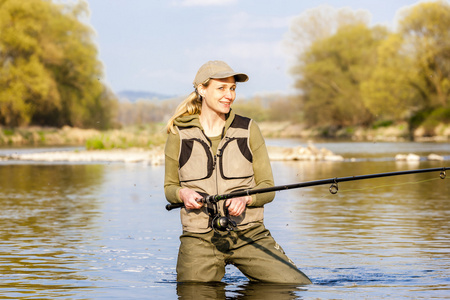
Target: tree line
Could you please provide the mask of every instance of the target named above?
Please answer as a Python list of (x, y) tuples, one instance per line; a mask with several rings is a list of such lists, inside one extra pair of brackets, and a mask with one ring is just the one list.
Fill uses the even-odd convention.
[[(439, 123), (450, 123), (450, 3), (443, 0), (419, 3), (401, 10), (395, 30), (381, 25), (370, 27), (370, 16), (368, 12), (320, 7), (309, 10), (295, 18), (291, 25), (286, 43), (294, 59), (290, 71), (299, 93), (292, 95), (260, 95), (234, 103), (236, 111), (254, 118), (258, 121), (289, 121), (324, 127), (368, 126), (406, 121), (414, 128), (420, 125), (431, 128)], [(86, 2), (58, 3), (47, 0), (0, 0), (0, 125), (12, 127), (29, 125), (56, 126), (70, 125), (75, 127), (107, 129), (119, 125), (140, 124), (150, 122), (164, 122), (172, 113), (179, 99), (155, 103), (141, 100), (135, 103), (118, 102), (117, 98), (102, 82), (103, 70), (93, 38), (93, 29), (79, 20), (89, 14)]]
[(50, 0), (0, 0), (0, 125), (11, 127), (33, 125), (60, 127), (66, 125), (77, 127), (105, 129), (111, 127), (114, 123), (117, 106), (116, 96), (102, 83), (103, 67), (97, 57), (97, 49), (93, 41), (93, 29), (79, 20), (88, 14), (87, 4), (82, 1), (71, 4), (55, 3)]
[[(313, 10), (299, 17), (294, 21), (290, 31), (290, 44), (297, 59), (291, 70), (292, 75), (296, 78), (295, 85), (301, 92), (295, 99), (300, 103), (303, 121), (312, 126), (367, 126), (377, 122), (389, 122), (408, 121), (412, 128), (422, 125), (431, 128), (440, 122), (450, 123), (450, 6), (448, 1), (434, 1), (420, 3), (402, 10), (400, 14), (396, 30), (392, 31), (384, 26), (369, 27), (369, 17), (363, 12), (354, 12), (344, 9), (335, 11)], [(325, 16), (327, 25), (323, 22)]]

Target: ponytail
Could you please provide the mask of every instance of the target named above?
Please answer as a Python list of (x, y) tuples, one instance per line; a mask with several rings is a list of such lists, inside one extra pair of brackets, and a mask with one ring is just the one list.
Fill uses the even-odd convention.
[(167, 124), (167, 132), (175, 134), (176, 133), (174, 123), (175, 119), (182, 116), (187, 115), (199, 114), (201, 111), (201, 97), (202, 96), (198, 95), (196, 91), (194, 91), (183, 101), (178, 105), (174, 114), (169, 120)]
[[(202, 97), (198, 93), (196, 88), (195, 91), (191, 93), (188, 97), (179, 104), (173, 116), (169, 120), (167, 124), (167, 133), (171, 133), (176, 134), (174, 122), (177, 118), (186, 115), (192, 115), (201, 113), (202, 103)], [(205, 87), (209, 86), (209, 82), (209, 78), (205, 83), (201, 84)]]

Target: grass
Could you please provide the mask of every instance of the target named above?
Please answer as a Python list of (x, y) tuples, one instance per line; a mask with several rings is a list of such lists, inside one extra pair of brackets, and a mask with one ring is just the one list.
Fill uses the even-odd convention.
[(164, 129), (164, 125), (160, 124), (147, 124), (149, 125), (133, 126), (117, 130), (112, 130), (103, 132), (86, 140), (86, 148), (90, 150), (103, 149), (115, 149), (138, 148), (149, 148), (161, 145), (165, 143), (166, 137)]
[(141, 148), (149, 148), (164, 144), (166, 139), (164, 124), (149, 124), (147, 125), (133, 126), (112, 130), (102, 131), (91, 129), (84, 129), (74, 128), (66, 126), (62, 128), (46, 128), (38, 127), (16, 128), (12, 129), (6, 128), (0, 128), (0, 145), (17, 145), (40, 146), (45, 145), (50, 146), (63, 145), (84, 146), (88, 149), (112, 149)]
[[(92, 129), (82, 129), (69, 127), (57, 128), (30, 127), (22, 128), (0, 128), (0, 146), (57, 146), (61, 145), (84, 146), (88, 149), (93, 150), (100, 149), (104, 150), (113, 149), (142, 148), (150, 148), (163, 145), (166, 140), (165, 124), (159, 123), (153, 123), (149, 124), (129, 126), (118, 129), (103, 131)], [(284, 138), (301, 136), (309, 138), (340, 137), (363, 139), (373, 136), (381, 137), (385, 136), (392, 138), (396, 136), (400, 138), (405, 138), (405, 132), (408, 133), (408, 126), (406, 123), (400, 124), (391, 123), (390, 122), (380, 122), (371, 128), (363, 128), (361, 129), (353, 127), (344, 128), (337, 132), (333, 132), (330, 128), (311, 128), (305, 131), (301, 130), (287, 131), (287, 125), (282, 122), (277, 122), (259, 123), (263, 136), (268, 137), (279, 137), (282, 132)], [(429, 126), (440, 130), (432, 134), (441, 134), (445, 139), (450, 139), (448, 122), (441, 122), (436, 128), (436, 119), (440, 120), (447, 120), (448, 110), (443, 110), (433, 118), (429, 118)], [(428, 128), (427, 132), (432, 131)]]

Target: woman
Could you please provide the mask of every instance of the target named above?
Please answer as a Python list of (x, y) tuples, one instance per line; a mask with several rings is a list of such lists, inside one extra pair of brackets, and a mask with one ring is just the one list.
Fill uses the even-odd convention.
[[(194, 80), (194, 91), (179, 105), (174, 115), (168, 122), (168, 136), (165, 151), (165, 196), (170, 203), (185, 203), (180, 213), (183, 230), (177, 265), (177, 281), (182, 282), (208, 282), (221, 281), (225, 273), (225, 265), (232, 263), (252, 281), (297, 284), (308, 284), (312, 282), (292, 262), (263, 225), (263, 205), (272, 201), (274, 197), (274, 192), (223, 200), (206, 204), (200, 201), (204, 196), (229, 193), (236, 190), (257, 189), (273, 186), (273, 176), (264, 140), (258, 127), (251, 119), (237, 115), (230, 108), (236, 96), (236, 82), (245, 82), (249, 79), (246, 74), (234, 72), (224, 61), (208, 61), (198, 71)], [(220, 221), (226, 221), (224, 227)]]

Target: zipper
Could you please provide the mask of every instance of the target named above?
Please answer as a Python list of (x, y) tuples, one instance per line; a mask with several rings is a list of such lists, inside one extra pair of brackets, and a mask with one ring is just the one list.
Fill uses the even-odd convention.
[(219, 165), (218, 169), (220, 170), (220, 174), (223, 179), (231, 180), (232, 179), (240, 179), (249, 178), (253, 176), (253, 175), (246, 176), (240, 177), (226, 177), (224, 173), (222, 160), (223, 154), (224, 149), (228, 146), (229, 143), (235, 140), (238, 140), (239, 138), (234, 137), (232, 138), (227, 138), (227, 140), (224, 144), (219, 150), (218, 148), (218, 154), (219, 160), (218, 165)]

